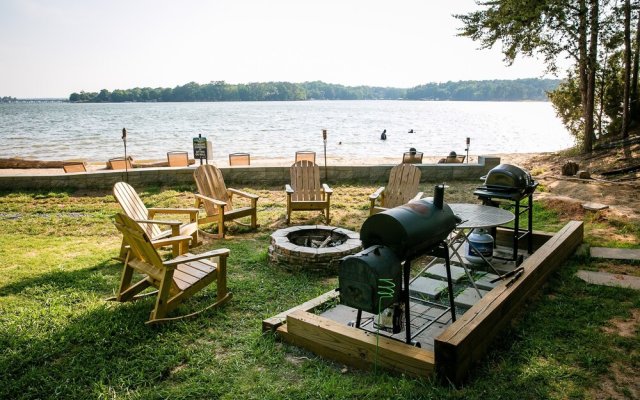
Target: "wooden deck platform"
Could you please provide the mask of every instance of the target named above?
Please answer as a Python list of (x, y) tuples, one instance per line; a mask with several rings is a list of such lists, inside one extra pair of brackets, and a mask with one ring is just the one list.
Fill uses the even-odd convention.
[[(481, 360), (495, 336), (509, 323), (514, 316), (557, 268), (571, 255), (583, 240), (583, 223), (578, 221), (571, 221), (555, 234), (534, 232), (534, 253), (523, 262), (524, 272), (520, 278), (508, 284), (509, 279), (500, 282), (454, 322), (448, 321), (445, 329), (434, 338), (433, 347), (418, 348), (390, 338), (350, 326), (314, 313), (315, 309), (325, 308), (340, 295), (335, 290), (263, 321), (263, 331), (273, 330), (284, 341), (309, 350), (321, 356), (355, 367), (367, 370), (382, 368), (419, 377), (430, 377), (436, 374), (442, 379), (458, 384), (463, 381), (473, 364)], [(505, 238), (505, 233), (498, 231), (498, 244)]]

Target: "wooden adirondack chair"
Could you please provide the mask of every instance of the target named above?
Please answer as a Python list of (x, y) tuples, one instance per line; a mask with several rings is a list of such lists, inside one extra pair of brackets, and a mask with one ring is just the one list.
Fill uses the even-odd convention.
[[(230, 251), (226, 249), (218, 249), (196, 255), (187, 253), (168, 261), (162, 260), (149, 236), (136, 221), (123, 214), (117, 214), (115, 218), (115, 224), (117, 228), (123, 235), (127, 244), (127, 251), (119, 289), (116, 296), (107, 300), (123, 302), (136, 299), (153, 294), (157, 294), (155, 306), (146, 324), (150, 324), (189, 317), (211, 308), (221, 305), (231, 299), (232, 295), (227, 289), (226, 280), (226, 261)], [(216, 301), (207, 307), (194, 313), (172, 318), (166, 318), (167, 314), (177, 307), (180, 303), (205, 287), (215, 280), (217, 285)], [(151, 286), (158, 288), (156, 292), (140, 295), (139, 293)], [(132, 285), (132, 279), (135, 271), (144, 277)], [(171, 240), (181, 240), (186, 243), (190, 240), (191, 236), (179, 236)], [(216, 258), (215, 262), (208, 260)]]
[(316, 159), (316, 152), (314, 151), (296, 151), (295, 156), (295, 162), (301, 161), (303, 160), (307, 160), (312, 162), (315, 163)]
[[(198, 191), (195, 195), (195, 206), (199, 209), (201, 205), (204, 206), (206, 216), (202, 218), (198, 218), (198, 224), (217, 223), (218, 230), (218, 234), (213, 236), (224, 238), (224, 224), (226, 221), (233, 220), (249, 216), (251, 219), (250, 227), (254, 229), (257, 227), (257, 202), (259, 196), (248, 193), (238, 190), (226, 187), (221, 171), (216, 167), (212, 165), (201, 165), (194, 171), (194, 177)], [(250, 206), (240, 207), (234, 207), (233, 200), (234, 194), (250, 200)]]
[[(118, 182), (114, 185), (113, 194), (127, 216), (135, 220), (147, 234), (156, 247), (162, 247), (170, 245), (173, 247), (172, 253), (174, 257), (186, 252), (186, 246), (181, 242), (169, 242), (161, 240), (172, 236), (191, 235), (192, 239), (191, 246), (195, 246), (199, 244), (197, 224), (198, 209), (194, 208), (147, 208), (133, 188), (128, 183), (122, 182)], [(189, 222), (185, 223), (180, 221), (162, 220), (154, 220), (155, 216), (160, 214), (173, 215), (189, 214)], [(123, 239), (119, 258), (123, 260), (126, 255), (125, 246), (127, 242)], [(169, 226), (170, 229), (161, 230), (159, 226)]]
[(287, 195), (287, 215), (286, 224), (290, 222), (291, 212), (301, 210), (314, 210), (325, 211), (326, 224), (330, 224), (330, 199), (332, 191), (327, 184), (320, 184), (320, 174), (318, 165), (308, 160), (302, 160), (293, 164), (290, 168), (291, 185), (288, 184), (284, 187)]
[[(423, 192), (418, 192), (418, 187), (421, 175), (421, 171), (414, 164), (402, 163), (392, 168), (390, 172), (389, 181), (387, 187), (381, 187), (369, 197), (370, 201), (370, 215), (372, 215), (390, 208), (396, 207), (407, 203), (413, 200), (418, 200), (423, 196)], [(378, 199), (380, 200), (380, 205), (375, 205)]]

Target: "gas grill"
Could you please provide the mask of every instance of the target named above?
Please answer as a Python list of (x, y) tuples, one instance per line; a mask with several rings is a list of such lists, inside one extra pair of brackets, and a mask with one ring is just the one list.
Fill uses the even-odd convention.
[[(518, 265), (522, 259), (518, 257), (518, 243), (520, 239), (526, 238), (528, 255), (532, 253), (532, 226), (533, 194), (539, 182), (533, 180), (529, 172), (517, 166), (506, 164), (501, 164), (493, 168), (484, 178), (484, 185), (476, 188), (474, 194), (481, 200), (483, 205), (499, 207), (502, 203), (514, 209), (515, 219), (513, 228), (507, 228), (513, 230), (513, 247), (512, 256), (508, 260), (515, 261)], [(524, 231), (520, 227), (520, 216), (525, 213), (527, 214), (527, 227)], [(492, 233), (495, 238), (495, 227)], [(524, 200), (524, 204), (520, 203)]]

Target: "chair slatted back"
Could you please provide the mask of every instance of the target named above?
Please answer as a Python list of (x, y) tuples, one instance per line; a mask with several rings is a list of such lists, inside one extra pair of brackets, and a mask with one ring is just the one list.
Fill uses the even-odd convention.
[(405, 152), (403, 155), (403, 163), (420, 164), (422, 163), (423, 159), (423, 152)]
[(65, 173), (72, 173), (85, 172), (87, 171), (84, 162), (68, 162), (63, 164), (63, 169)]
[[(127, 182), (118, 182), (114, 185), (113, 192), (114, 196), (127, 216), (135, 220), (145, 220), (149, 219), (148, 210), (134, 189)], [(154, 238), (161, 233), (160, 227), (156, 224), (140, 223), (141, 228), (150, 238)]]
[[(126, 215), (118, 213), (115, 217), (115, 226), (122, 234), (133, 255), (129, 257), (129, 265), (141, 273), (146, 274), (157, 284), (162, 281), (166, 269), (160, 256), (157, 251), (153, 246), (149, 237), (135, 221)], [(173, 288), (172, 292), (176, 292), (178, 289), (174, 282), (172, 284)]]
[(188, 167), (188, 152), (184, 151), (172, 151), (167, 153), (168, 167)]
[(248, 153), (231, 153), (233, 154), (229, 154), (229, 164), (230, 166), (241, 165), (250, 165), (250, 154)]
[(419, 168), (412, 164), (403, 163), (396, 166), (391, 169), (389, 178), (389, 182), (385, 190), (385, 194), (383, 207), (388, 208), (393, 208), (405, 204), (415, 196), (418, 192), (418, 188), (421, 176), (421, 172)]
[(295, 158), (295, 162), (306, 160), (310, 161), (315, 164), (316, 160), (316, 153), (313, 151), (296, 151)]
[(290, 168), (291, 185), (294, 191), (292, 195), (292, 201), (320, 201), (324, 200), (324, 193), (320, 181), (320, 173), (318, 165), (308, 160), (302, 160), (293, 164)]
[[(208, 164), (199, 166), (194, 172), (194, 178), (199, 193), (205, 196), (218, 200), (226, 202), (227, 204), (226, 211), (231, 210), (232, 207), (222, 173), (217, 167)], [(219, 209), (209, 202), (205, 202), (204, 205), (207, 215), (216, 215)]]
[(113, 158), (109, 160), (107, 164), (108, 168), (109, 169), (116, 170), (129, 169), (127, 170), (133, 169), (132, 166), (131, 160), (130, 158), (124, 159), (124, 157), (119, 157), (117, 158)]

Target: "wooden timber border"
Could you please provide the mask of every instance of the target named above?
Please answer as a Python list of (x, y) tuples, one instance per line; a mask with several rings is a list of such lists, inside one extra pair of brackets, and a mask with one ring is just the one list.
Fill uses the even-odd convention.
[[(436, 374), (443, 380), (458, 384), (463, 382), (473, 364), (481, 360), (493, 340), (548, 279), (550, 275), (571, 256), (583, 240), (583, 222), (570, 220), (559, 232), (553, 234), (534, 232), (534, 253), (521, 264), (524, 268), (523, 275), (507, 287), (508, 279), (501, 282), (435, 339), (433, 352), (383, 337), (377, 338), (375, 334), (341, 324), (312, 312), (338, 297), (338, 291), (331, 291), (303, 304), (263, 321), (262, 331), (273, 331), (284, 341), (311, 351), (319, 355), (360, 369), (371, 370), (377, 365), (382, 368), (419, 377), (430, 377)], [(508, 233), (498, 231), (498, 241), (509, 240)]]

